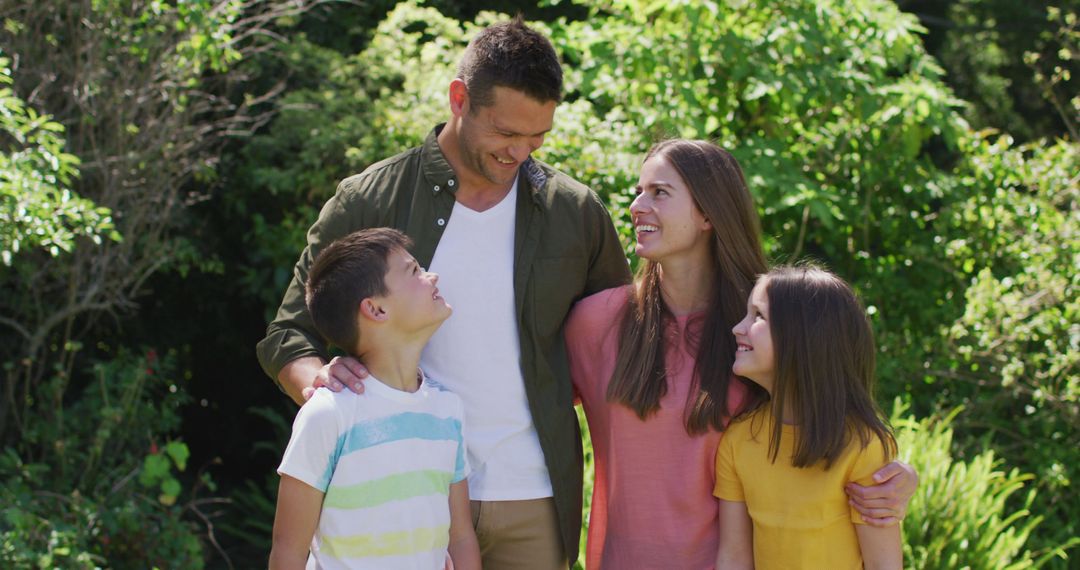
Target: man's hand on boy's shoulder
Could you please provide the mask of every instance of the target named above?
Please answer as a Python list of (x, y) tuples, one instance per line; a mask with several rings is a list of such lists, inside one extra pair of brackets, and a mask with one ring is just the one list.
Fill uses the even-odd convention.
[(360, 394), (364, 392), (363, 380), (370, 376), (367, 368), (358, 360), (352, 357), (339, 357), (332, 359), (317, 372), (311, 387), (304, 389), (303, 393), (305, 400), (309, 399), (317, 387), (325, 387), (334, 392), (341, 392), (346, 386), (353, 392)]

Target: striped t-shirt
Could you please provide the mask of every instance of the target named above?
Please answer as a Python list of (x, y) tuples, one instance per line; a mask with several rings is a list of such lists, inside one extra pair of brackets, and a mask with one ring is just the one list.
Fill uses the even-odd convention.
[(299, 410), (278, 473), (296, 478), (325, 493), (319, 523), (313, 542), (308, 568), (442, 569), (447, 551), (450, 518), (448, 501), (449, 485), (464, 480), (468, 474), (462, 428), (463, 408), (460, 398), (425, 381), (415, 393), (396, 390), (370, 377), (365, 382), (365, 393), (357, 395), (346, 390), (336, 394), (322, 387)]

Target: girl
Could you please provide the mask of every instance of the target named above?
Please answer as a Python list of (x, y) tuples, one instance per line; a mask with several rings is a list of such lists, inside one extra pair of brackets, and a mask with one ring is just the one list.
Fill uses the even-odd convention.
[[(595, 478), (585, 562), (588, 570), (672, 568), (698, 570), (713, 568), (717, 558), (719, 502), (713, 497), (715, 453), (728, 419), (743, 406), (754, 407), (768, 395), (761, 387), (730, 375), (737, 345), (729, 330), (742, 317), (755, 277), (766, 270), (757, 215), (739, 165), (730, 153), (706, 141), (670, 140), (654, 145), (645, 158), (631, 209), (637, 241), (635, 251), (643, 261), (635, 284), (597, 293), (579, 302), (570, 313), (565, 330), (572, 382), (588, 419), (595, 457)], [(874, 517), (900, 516), (916, 484), (911, 469), (896, 463), (881, 471), (879, 483), (891, 478), (889, 485), (872, 487)]]
[(732, 329), (738, 345), (733, 372), (750, 379), (768, 394), (768, 401), (729, 428), (717, 451), (715, 496), (720, 499), (720, 539), (717, 569), (825, 568), (840, 570), (851, 568), (896, 569), (903, 567), (899, 525), (881, 528), (866, 526), (857, 512), (850, 508), (842, 487), (849, 481), (869, 481), (872, 474), (896, 454), (896, 444), (872, 397), (875, 351), (870, 325), (853, 291), (842, 279), (818, 267), (778, 267), (759, 279), (748, 300), (746, 316)]

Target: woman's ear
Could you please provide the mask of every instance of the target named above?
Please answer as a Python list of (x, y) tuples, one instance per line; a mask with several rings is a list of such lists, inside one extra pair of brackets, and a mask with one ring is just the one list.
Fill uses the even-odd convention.
[(698, 209), (698, 214), (701, 218), (699, 223), (698, 223), (700, 231), (712, 231), (712, 226), (708, 218)]

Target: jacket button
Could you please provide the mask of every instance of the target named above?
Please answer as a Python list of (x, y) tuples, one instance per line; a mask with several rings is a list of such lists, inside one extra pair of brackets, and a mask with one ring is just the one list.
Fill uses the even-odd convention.
[(439, 218), (436, 223), (439, 227), (445, 226), (446, 222), (444, 218)]
[(453, 179), (451, 179), (447, 181), (448, 186), (454, 186), (455, 182)]
[(433, 188), (433, 189), (435, 192), (439, 192), (440, 191), (440, 187), (439, 185), (435, 185)]

